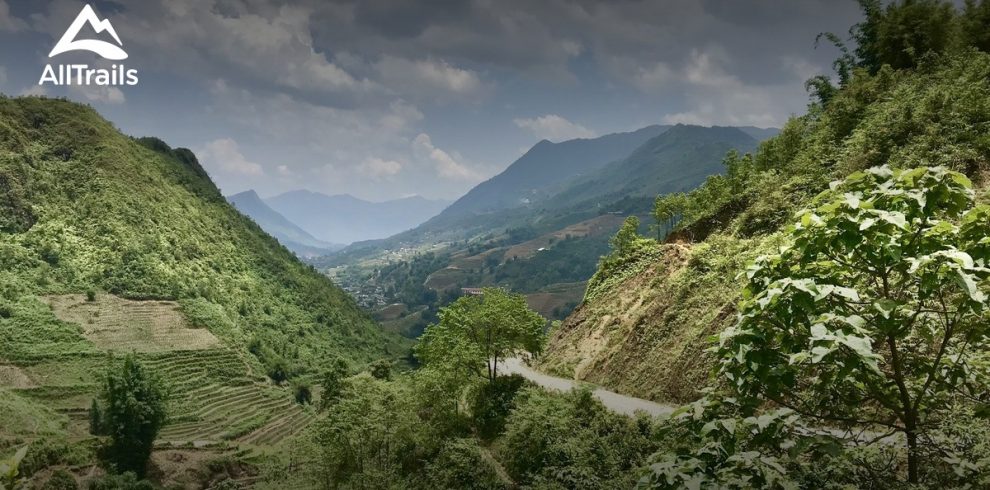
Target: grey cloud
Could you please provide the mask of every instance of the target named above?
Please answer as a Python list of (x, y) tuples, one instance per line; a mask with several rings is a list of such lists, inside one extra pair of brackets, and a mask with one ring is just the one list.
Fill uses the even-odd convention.
[[(188, 144), (209, 151), (221, 185), (265, 187), (272, 191), (300, 187), (330, 192), (343, 191), (383, 198), (415, 192), (451, 197), (512, 161), (519, 147), (537, 137), (564, 138), (659, 122), (777, 125), (808, 101), (801, 82), (828, 69), (835, 50), (811, 48), (819, 31), (845, 32), (859, 17), (854, 0), (542, 0), (308, 0), (285, 3), (272, 0), (151, 0), (138, 2), (93, 2), (99, 13), (110, 17), (131, 56), (126, 62), (164, 84), (174, 84), (201, 98), (185, 107), (187, 120), (210, 127), (210, 135)], [(24, 1), (0, 0), (0, 35), (15, 36), (33, 30), (57, 39), (80, 9), (79, 0)], [(68, 94), (115, 111), (125, 121), (141, 121), (147, 113), (126, 111), (136, 101), (134, 92), (73, 92)], [(5, 60), (9, 84), (24, 85), (24, 77)], [(228, 172), (223, 169), (255, 167), (260, 166), (261, 174)], [(43, 63), (50, 45), (29, 48)], [(606, 117), (598, 115), (603, 100), (609, 100)], [(183, 104), (181, 100), (164, 100), (153, 104)], [(574, 95), (574, 101), (560, 100), (563, 92)]]

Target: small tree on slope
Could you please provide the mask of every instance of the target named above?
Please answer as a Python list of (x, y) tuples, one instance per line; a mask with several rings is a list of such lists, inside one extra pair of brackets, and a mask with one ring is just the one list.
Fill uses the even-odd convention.
[(165, 393), (158, 379), (147, 372), (141, 364), (132, 355), (128, 355), (121, 363), (114, 363), (108, 372), (100, 395), (103, 420), (98, 424), (100, 432), (110, 437), (109, 443), (103, 450), (104, 456), (118, 472), (133, 472), (139, 477), (143, 477), (156, 437), (166, 418)]
[(987, 353), (990, 322), (987, 313), (990, 266), (990, 207), (974, 205), (972, 185), (963, 175), (940, 168), (920, 168), (900, 171), (882, 167), (854, 174), (818, 199), (824, 204), (801, 213), (792, 233), (793, 245), (775, 256), (761, 257), (746, 272), (748, 278), (738, 324), (722, 333), (717, 351), (722, 360), (721, 371), (741, 400), (748, 400), (753, 408), (767, 400), (819, 423), (881, 427), (892, 433), (903, 433), (908, 447), (908, 481), (917, 482), (930, 428), (955, 397), (977, 397), (986, 392), (987, 373), (981, 373), (975, 359)]

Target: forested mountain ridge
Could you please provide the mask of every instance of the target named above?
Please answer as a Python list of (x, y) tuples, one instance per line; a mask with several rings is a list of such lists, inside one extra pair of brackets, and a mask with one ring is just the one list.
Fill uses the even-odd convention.
[(317, 239), (269, 207), (253, 189), (226, 197), (233, 206), (256, 222), (261, 228), (274, 237), (287, 248), (301, 256), (316, 256), (323, 255), (343, 246), (322, 241)]
[(586, 175), (578, 177), (567, 183), (563, 189), (548, 199), (545, 207), (560, 208), (594, 200), (601, 203), (639, 197), (647, 197), (651, 199), (657, 195), (692, 190), (709, 176), (724, 172), (723, 158), (731, 149), (743, 153), (753, 150), (759, 141), (740, 129), (732, 127), (707, 127), (678, 124), (657, 136), (645, 142), (623, 159), (610, 163)]
[[(407, 355), (408, 344), (384, 332), (338, 286), (308, 266), (227, 202), (188, 149), (172, 149), (156, 138), (127, 138), (89, 107), (59, 99), (1, 97), (0, 106), (0, 286), (0, 404), (9, 423), (0, 424), (0, 440), (77, 440), (88, 435), (76, 414), (89, 408), (111, 354), (137, 353), (144, 362), (159, 367), (171, 390), (172, 421), (159, 436), (168, 441), (278, 441), (311, 420), (311, 414), (292, 402), (291, 392), (275, 383), (308, 383), (330, 359), (344, 358), (355, 365)], [(234, 396), (245, 403), (235, 409), (211, 410), (221, 399)]]
[(554, 186), (562, 184), (572, 178), (598, 169), (610, 162), (621, 159), (643, 143), (667, 130), (668, 126), (652, 125), (632, 132), (611, 134), (591, 139), (577, 139), (556, 143), (545, 140), (540, 141), (498, 175), (476, 186), (441, 213), (440, 219), (476, 213), (485, 213), (520, 206), (553, 194)]
[(812, 105), (808, 114), (790, 121), (779, 135), (761, 144), (752, 156), (730, 157), (727, 177), (712, 179), (699, 189), (683, 197), (675, 214), (657, 217), (661, 220), (680, 220), (665, 244), (641, 238), (628, 253), (604, 264), (590, 284), (583, 303), (554, 334), (541, 365), (552, 372), (609, 386), (631, 394), (661, 401), (685, 401), (698, 397), (697, 389), (707, 384), (714, 360), (707, 351), (711, 337), (734, 325), (746, 264), (784, 244), (781, 230), (791, 223), (792, 216), (832, 181), (856, 171), (883, 164), (904, 168), (922, 165), (940, 165), (964, 172), (975, 180), (982, 200), (986, 201), (990, 155), (990, 54), (968, 51), (936, 61), (922, 62), (916, 70), (878, 69), (874, 75), (865, 70), (856, 70), (843, 89)]

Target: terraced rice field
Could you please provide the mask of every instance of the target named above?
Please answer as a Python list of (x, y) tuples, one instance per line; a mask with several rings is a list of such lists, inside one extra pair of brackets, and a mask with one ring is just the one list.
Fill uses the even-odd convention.
[(156, 371), (167, 376), (172, 390), (170, 422), (159, 435), (160, 444), (198, 444), (228, 441), (260, 445), (273, 445), (301, 430), (313, 419), (312, 411), (296, 403), (287, 389), (271, 386), (262, 377), (252, 374), (250, 367), (233, 351), (226, 349), (175, 352), (150, 356), (144, 363)]
[[(175, 303), (154, 301), (132, 301), (104, 295), (95, 302), (88, 302), (82, 295), (45, 297), (60, 320), (81, 325), (86, 337), (102, 350), (136, 352), (144, 365), (163, 379), (169, 391), (169, 421), (159, 435), (158, 447), (217, 444), (223, 442), (252, 449), (270, 448), (305, 428), (315, 417), (312, 409), (296, 403), (289, 389), (272, 385), (243, 354), (226, 347), (207, 330), (190, 329), (181, 311)], [(53, 415), (68, 434), (80, 438), (88, 437), (88, 410), (108, 361), (105, 353), (81, 353), (72, 357), (39, 360), (18, 365), (0, 363), (0, 386), (53, 410)]]
[(133, 301), (110, 295), (99, 295), (95, 301), (88, 301), (84, 295), (59, 295), (44, 298), (60, 320), (82, 326), (84, 336), (99, 348), (119, 352), (158, 352), (182, 349), (205, 349), (218, 347), (221, 342), (208, 330), (190, 328), (176, 303), (167, 301)]

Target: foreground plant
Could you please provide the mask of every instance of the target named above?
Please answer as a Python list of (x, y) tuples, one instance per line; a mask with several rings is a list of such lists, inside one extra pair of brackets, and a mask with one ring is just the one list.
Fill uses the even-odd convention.
[(881, 167), (855, 173), (820, 198), (821, 206), (801, 212), (792, 232), (793, 245), (776, 255), (760, 258), (749, 269), (738, 324), (722, 333), (717, 352), (722, 361), (720, 372), (741, 400), (749, 400), (753, 407), (767, 401), (791, 410), (817, 424), (837, 425), (849, 429), (872, 427), (882, 431), (876, 438), (901, 432), (907, 445), (907, 481), (917, 483), (920, 479), (922, 456), (926, 450), (936, 451), (929, 432), (956, 397), (975, 399), (985, 395), (987, 378), (974, 361), (986, 353), (990, 323), (986, 312), (990, 257), (990, 208), (974, 205), (972, 186), (965, 176), (939, 167), (897, 170)]
[(29, 446), (25, 445), (16, 451), (14, 455), (7, 459), (0, 461), (0, 490), (14, 490), (26, 487), (26, 480), (21, 473), (19, 468), (22, 461), (27, 453)]

